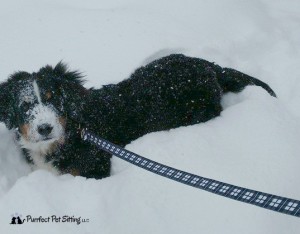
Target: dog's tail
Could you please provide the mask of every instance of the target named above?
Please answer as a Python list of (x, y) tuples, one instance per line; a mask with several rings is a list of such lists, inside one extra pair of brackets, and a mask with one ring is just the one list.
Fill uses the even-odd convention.
[(217, 78), (220, 85), (223, 90), (224, 93), (229, 92), (239, 92), (249, 85), (254, 85), (259, 86), (266, 90), (271, 96), (276, 97), (276, 95), (274, 91), (265, 83), (259, 80), (248, 75), (242, 73), (233, 69), (228, 68), (224, 68), (218, 71), (217, 74)]

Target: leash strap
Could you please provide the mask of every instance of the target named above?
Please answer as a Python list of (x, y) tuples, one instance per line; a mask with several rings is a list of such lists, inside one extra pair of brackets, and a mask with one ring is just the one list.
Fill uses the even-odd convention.
[(176, 169), (156, 162), (136, 154), (125, 149), (93, 134), (86, 129), (81, 132), (82, 139), (96, 145), (98, 148), (116, 156), (132, 164), (156, 174), (184, 184), (216, 194), (222, 196), (242, 202), (258, 206), (263, 208), (282, 213), (298, 217), (300, 217), (300, 201), (288, 198), (270, 194), (241, 187), (210, 179)]

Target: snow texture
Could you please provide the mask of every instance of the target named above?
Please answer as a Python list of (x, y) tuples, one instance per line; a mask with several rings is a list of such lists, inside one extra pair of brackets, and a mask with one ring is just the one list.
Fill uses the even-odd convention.
[[(277, 100), (258, 87), (249, 87), (239, 94), (228, 94), (223, 99), (224, 110), (220, 116), (206, 123), (146, 135), (126, 147), (132, 151), (160, 162), (192, 173), (241, 186), (293, 198), (300, 199), (299, 141), (300, 137), (300, 75), (299, 71), (300, 57), (300, 0), (259, 0), (247, 1), (227, 0), (221, 1), (189, 0), (185, 1), (175, 0), (170, 1), (162, 0), (143, 1), (133, 0), (98, 1), (38, 0), (13, 0), (0, 4), (0, 52), (0, 80), (3, 81), (16, 70), (35, 71), (45, 64), (54, 65), (62, 59), (70, 64), (72, 68), (84, 71), (88, 80), (86, 87), (105, 85), (123, 80), (136, 68), (157, 58), (175, 52), (203, 58), (225, 67), (231, 67), (258, 78), (267, 83), (279, 95)], [(102, 180), (87, 179), (68, 175), (58, 176), (42, 170), (32, 172), (20, 154), (20, 150), (16, 147), (11, 133), (1, 123), (0, 133), (0, 233), (120, 233), (124, 234), (147, 233), (257, 233), (299, 233), (300, 227), (299, 219), (221, 197), (174, 182), (154, 175), (114, 158), (112, 176)], [(28, 218), (36, 218), (36, 222), (26, 220), (22, 225), (10, 225), (12, 217)], [(82, 222), (78, 224), (79, 216)]]

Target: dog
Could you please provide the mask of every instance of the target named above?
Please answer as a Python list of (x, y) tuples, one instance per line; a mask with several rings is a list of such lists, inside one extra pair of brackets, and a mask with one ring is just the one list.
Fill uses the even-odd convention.
[(77, 71), (69, 71), (66, 65), (61, 62), (54, 67), (48, 65), (40, 69), (37, 73), (17, 72), (11, 75), (8, 80), (0, 85), (0, 120), (10, 129), (14, 129), (17, 135), (16, 140), (21, 147), (27, 161), (37, 168), (43, 168), (58, 174), (68, 173), (85, 177), (100, 179), (110, 175), (110, 155), (81, 140), (77, 130), (79, 125), (83, 126), (104, 138), (123, 147), (132, 141), (148, 133), (201, 123), (220, 115), (222, 110), (221, 99), (224, 93), (231, 92), (239, 92), (249, 85), (254, 85), (262, 87), (272, 96), (276, 97), (275, 92), (265, 83), (257, 79), (230, 68), (223, 68), (211, 62), (198, 58), (194, 58), (179, 54), (173, 54), (154, 61), (137, 69), (129, 78), (117, 84), (106, 85), (99, 89), (87, 89), (83, 87), (84, 82), (82, 74)]
[(99, 178), (108, 177), (110, 170), (110, 157), (103, 156), (100, 152), (96, 152), (94, 148), (89, 145), (82, 142), (77, 132), (78, 126), (81, 118), (80, 115), (84, 108), (86, 97), (89, 91), (82, 85), (84, 81), (82, 75), (76, 71), (68, 71), (66, 65), (60, 62), (54, 68), (50, 66), (46, 66), (40, 69), (37, 73), (17, 72), (11, 75), (8, 80), (0, 85), (0, 121), (3, 121), (8, 129), (14, 129), (16, 133), (16, 141), (21, 148), (26, 159), (34, 168), (49, 170), (56, 174), (62, 174), (69, 173), (73, 175), (80, 175), (90, 178)]

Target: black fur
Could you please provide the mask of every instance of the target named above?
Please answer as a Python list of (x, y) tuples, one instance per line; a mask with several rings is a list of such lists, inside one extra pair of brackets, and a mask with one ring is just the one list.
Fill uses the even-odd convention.
[(54, 160), (54, 165), (65, 174), (74, 170), (78, 171), (81, 176), (99, 178), (110, 176), (110, 155), (95, 148), (91, 145), (82, 141), (76, 131), (79, 123), (102, 137), (122, 146), (148, 133), (158, 131), (205, 122), (219, 115), (222, 110), (220, 102), (223, 94), (227, 92), (238, 92), (248, 85), (257, 85), (265, 89), (273, 96), (277, 96), (268, 85), (254, 78), (232, 69), (224, 68), (199, 58), (192, 58), (181, 55), (171, 55), (155, 61), (138, 69), (127, 79), (117, 84), (107, 85), (100, 89), (86, 89), (82, 86), (83, 82), (81, 74), (77, 72), (69, 72), (61, 62), (54, 68), (47, 66), (32, 74), (21, 72), (16, 73), (9, 78), (7, 82), (0, 84), (0, 120), (6, 123), (7, 128), (16, 128), (22, 123), (21, 119), (22, 111), (14, 102), (20, 86), (25, 79), (37, 79), (38, 83), (42, 90), (51, 90), (57, 94), (56, 100), (52, 100), (55, 106), (63, 106), (59, 114), (67, 119), (66, 130), (67, 141), (52, 154), (45, 157), (49, 161)]
[(238, 92), (248, 85), (255, 85), (260, 86), (267, 90), (272, 96), (276, 96), (272, 89), (266, 84), (254, 78), (232, 69), (227, 68), (223, 68), (210, 62), (197, 58), (193, 58), (178, 54), (174, 54), (157, 60), (145, 66), (138, 69), (126, 80), (114, 85), (109, 85), (105, 86), (101, 89), (93, 90), (89, 96), (89, 108), (85, 108), (85, 123), (90, 130), (115, 143), (124, 146), (133, 140), (148, 133), (158, 131), (195, 124), (209, 120), (219, 115), (222, 110), (220, 102), (223, 94), (227, 92)]

